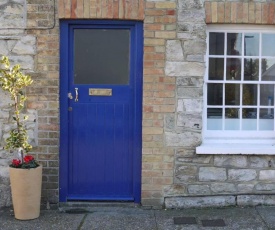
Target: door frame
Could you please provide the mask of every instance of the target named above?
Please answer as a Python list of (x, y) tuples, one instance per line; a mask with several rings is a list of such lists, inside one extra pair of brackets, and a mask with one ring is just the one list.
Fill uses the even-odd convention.
[(134, 46), (136, 56), (133, 69), (134, 75), (133, 77), (134, 81), (134, 88), (133, 92), (135, 108), (134, 109), (134, 124), (132, 145), (133, 147), (133, 181), (134, 203), (141, 203), (141, 178), (142, 144), (142, 105), (143, 63), (143, 23), (140, 21), (129, 21), (107, 20), (60, 20), (60, 98), (60, 126), (59, 173), (59, 202), (67, 202), (69, 180), (68, 176), (69, 174), (69, 130), (68, 103), (69, 81), (69, 71), (71, 71), (69, 51), (69, 45), (70, 27), (76, 25), (95, 25), (102, 26), (106, 25), (111, 26), (111, 25), (120, 26), (118, 25), (133, 27), (134, 29), (134, 36), (135, 44), (130, 44)]

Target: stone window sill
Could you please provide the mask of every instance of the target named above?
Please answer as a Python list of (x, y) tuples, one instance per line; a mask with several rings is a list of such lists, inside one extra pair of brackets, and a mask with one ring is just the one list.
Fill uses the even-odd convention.
[(275, 143), (273, 144), (268, 143), (261, 144), (241, 143), (204, 143), (202, 144), (196, 148), (196, 154), (235, 154), (254, 155), (275, 155)]

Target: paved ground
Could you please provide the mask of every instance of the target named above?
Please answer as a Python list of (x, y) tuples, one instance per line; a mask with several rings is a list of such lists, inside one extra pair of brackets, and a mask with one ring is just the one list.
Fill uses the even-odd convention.
[(242, 208), (238, 207), (220, 208), (173, 210), (149, 210), (138, 207), (102, 207), (79, 209), (81, 208), (72, 208), (62, 212), (59, 210), (42, 210), (39, 218), (34, 220), (26, 221), (20, 221), (15, 219), (10, 208), (0, 209), (0, 230), (37, 230), (41, 229), (50, 230), (101, 230), (175, 230), (183, 229), (190, 230), (203, 229), (208, 230), (212, 229), (216, 230), (225, 229), (235, 230), (262, 229), (275, 229), (275, 207), (265, 206), (251, 207)]

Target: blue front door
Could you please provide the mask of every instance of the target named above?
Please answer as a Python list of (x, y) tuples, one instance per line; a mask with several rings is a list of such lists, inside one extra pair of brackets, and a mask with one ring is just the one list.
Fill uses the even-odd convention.
[(61, 201), (75, 200), (114, 201), (129, 201), (140, 202), (141, 152), (141, 119), (142, 73), (142, 26), (141, 22), (119, 21), (61, 21), (61, 84), (60, 88), (61, 112), (60, 198)]

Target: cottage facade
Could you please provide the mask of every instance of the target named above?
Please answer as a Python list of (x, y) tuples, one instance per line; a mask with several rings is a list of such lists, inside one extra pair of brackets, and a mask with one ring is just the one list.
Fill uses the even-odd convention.
[[(33, 148), (32, 153), (43, 166), (43, 181), (42, 202), (51, 204), (79, 200), (88, 201), (129, 201), (151, 206), (181, 207), (271, 204), (275, 204), (274, 111), (274, 84), (275, 42), (275, 2), (266, 0), (243, 1), (163, 0), (34, 0), (30, 1), (18, 0), (0, 2), (0, 55), (7, 55), (13, 62), (20, 63), (25, 72), (33, 77), (34, 83), (27, 91), (28, 99), (26, 113), (30, 116), (27, 126)], [(0, 148), (0, 207), (11, 205), (8, 165), (13, 156)], [(2, 146), (10, 128), (9, 97), (0, 91), (0, 142)]]

